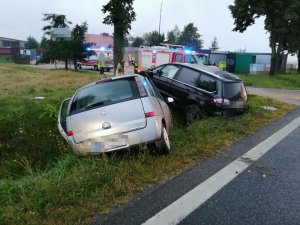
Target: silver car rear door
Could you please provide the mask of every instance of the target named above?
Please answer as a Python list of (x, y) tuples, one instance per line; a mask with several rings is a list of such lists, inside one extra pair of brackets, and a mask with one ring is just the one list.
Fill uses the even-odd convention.
[(71, 99), (72, 98), (68, 98), (64, 100), (63, 100), (60, 106), (59, 112), (58, 119), (57, 123), (59, 131), (63, 137), (67, 140), (68, 140), (67, 131), (66, 116), (67, 118), (68, 112), (69, 103)]

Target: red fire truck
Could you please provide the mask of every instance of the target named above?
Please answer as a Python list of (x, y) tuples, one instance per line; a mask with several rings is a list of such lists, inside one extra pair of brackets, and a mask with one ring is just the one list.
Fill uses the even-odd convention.
[(209, 60), (208, 55), (185, 49), (183, 46), (175, 45), (168, 45), (166, 46), (157, 46), (149, 47), (141, 46), (138, 51), (138, 55), (135, 55), (134, 59), (129, 61), (135, 61), (136, 67), (136, 72), (140, 72), (145, 71), (150, 68), (158, 66), (167, 63), (173, 62), (190, 63), (195, 64), (199, 63), (209, 65)]

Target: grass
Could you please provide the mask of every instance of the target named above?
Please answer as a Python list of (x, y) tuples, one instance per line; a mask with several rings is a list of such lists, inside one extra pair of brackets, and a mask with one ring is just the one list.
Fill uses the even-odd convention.
[(244, 81), (247, 86), (260, 87), (270, 88), (289, 89), (300, 89), (300, 74), (281, 74), (273, 76), (267, 75), (239, 75), (240, 78)]
[[(239, 139), (252, 134), (260, 127), (291, 110), (293, 106), (285, 104), (269, 99), (253, 96), (249, 96), (249, 109), (245, 114), (232, 118), (215, 117), (207, 118), (187, 126), (180, 124), (180, 113), (176, 114), (175, 125), (170, 135), (172, 147), (172, 154), (161, 156), (150, 152), (146, 149), (139, 151), (135, 150), (118, 152), (100, 156), (96, 158), (77, 158), (70, 153), (56, 128), (56, 116), (60, 101), (72, 93), (78, 87), (99, 77), (94, 73), (81, 73), (61, 71), (49, 71), (12, 65), (0, 65), (0, 78), (6, 82), (6, 90), (1, 89), (0, 101), (3, 111), (0, 116), (0, 148), (1, 152), (0, 169), (0, 224), (89, 224), (93, 216), (99, 213), (106, 213), (114, 206), (125, 204), (134, 193), (145, 190), (148, 185), (169, 180), (199, 160), (221, 151)], [(277, 107), (277, 111), (267, 112), (261, 109), (262, 104)], [(45, 100), (41, 101), (31, 100), (35, 96), (46, 96)]]

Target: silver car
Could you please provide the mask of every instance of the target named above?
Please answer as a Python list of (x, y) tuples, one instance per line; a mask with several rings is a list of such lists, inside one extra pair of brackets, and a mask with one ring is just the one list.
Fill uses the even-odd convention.
[[(138, 75), (131, 75), (111, 78), (94, 82), (78, 89), (72, 98), (65, 99), (61, 104), (58, 119), (58, 127), (61, 134), (68, 142), (74, 153), (78, 155), (96, 154), (104, 152), (108, 152), (139, 145), (150, 144), (154, 146), (160, 153), (168, 153), (170, 150), (170, 144), (168, 136), (172, 120), (170, 111), (168, 106), (152, 82), (145, 77)], [(167, 101), (172, 102), (173, 98), (168, 98)]]

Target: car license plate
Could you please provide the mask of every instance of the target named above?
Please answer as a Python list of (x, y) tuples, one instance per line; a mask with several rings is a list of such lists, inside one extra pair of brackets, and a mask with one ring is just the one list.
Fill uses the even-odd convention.
[(126, 147), (128, 143), (128, 136), (126, 135), (111, 135), (109, 136), (103, 137), (103, 141), (104, 149), (107, 150), (108, 150), (120, 147)]
[(115, 148), (124, 147), (124, 148), (128, 146), (128, 136), (126, 135), (111, 135), (103, 137), (96, 139), (95, 138), (92, 142), (91, 140), (91, 150), (92, 152), (97, 153), (104, 152)]

